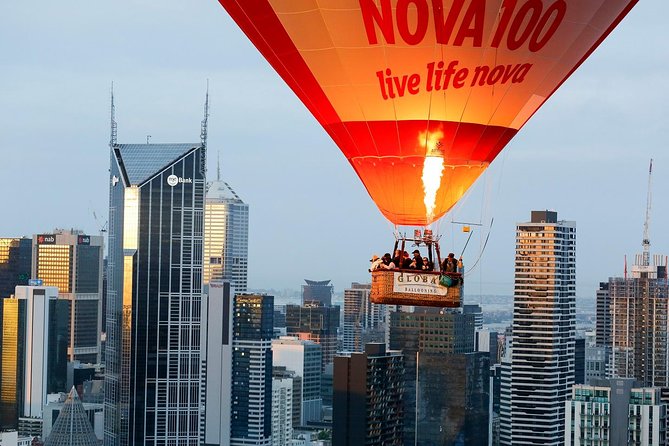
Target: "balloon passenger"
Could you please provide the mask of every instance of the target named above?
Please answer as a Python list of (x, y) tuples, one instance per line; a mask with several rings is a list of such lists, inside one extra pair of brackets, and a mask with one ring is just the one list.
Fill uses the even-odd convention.
[(418, 251), (417, 249), (413, 251), (413, 258), (410, 264), (410, 269), (424, 270), (423, 269), (423, 259), (421, 255), (419, 249)]

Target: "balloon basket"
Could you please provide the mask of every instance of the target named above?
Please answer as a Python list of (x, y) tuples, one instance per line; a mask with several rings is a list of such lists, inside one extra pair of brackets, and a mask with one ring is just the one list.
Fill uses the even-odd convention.
[[(462, 275), (458, 273), (445, 273), (422, 271), (384, 270), (377, 270), (372, 272), (372, 280), (370, 298), (371, 302), (377, 304), (419, 306), (455, 308), (460, 306), (461, 302)], [(442, 277), (451, 282), (452, 286), (445, 286), (439, 283)]]

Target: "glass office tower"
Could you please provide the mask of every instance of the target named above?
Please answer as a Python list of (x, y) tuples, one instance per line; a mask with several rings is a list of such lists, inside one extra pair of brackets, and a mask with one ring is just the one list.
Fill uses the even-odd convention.
[(111, 144), (107, 320), (104, 445), (197, 445), (200, 437), (200, 390), (201, 372), (200, 345), (202, 281), (203, 225), (205, 181), (205, 148), (203, 144)]

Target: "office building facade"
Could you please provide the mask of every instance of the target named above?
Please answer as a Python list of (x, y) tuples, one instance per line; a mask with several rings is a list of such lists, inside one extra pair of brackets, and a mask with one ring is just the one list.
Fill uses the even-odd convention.
[(0, 429), (16, 429), (22, 427), (20, 419), (34, 420), (35, 429), (41, 430), (42, 413), (49, 393), (65, 392), (67, 376), (68, 301), (58, 299), (58, 290), (54, 287), (17, 286), (13, 298), (0, 299), (0, 322), (1, 326), (0, 339)]
[(272, 444), (272, 348), (273, 322), (273, 296), (250, 294), (237, 294), (234, 298), (232, 376), (231, 413), (231, 446), (268, 446)]
[(300, 383), (301, 388), (299, 392), (293, 392), (294, 396), (299, 396), (300, 402), (299, 408), (300, 426), (306, 426), (309, 421), (321, 421), (322, 400), (321, 393), (321, 379), (322, 347), (314, 342), (300, 339), (290, 336), (283, 336), (272, 341), (273, 367), (284, 367), (288, 370), (294, 372), (301, 378)]
[(0, 299), (8, 297), (13, 294), (16, 286), (23, 285), (27, 285), (30, 278), (31, 270), (32, 248), (32, 240), (29, 238), (0, 238)]
[(70, 302), (70, 328), (68, 352), (68, 360), (89, 363), (100, 363), (101, 359), (102, 306), (103, 302), (102, 280), (103, 272), (103, 237), (87, 235), (75, 230), (57, 230), (52, 233), (33, 235), (32, 278), (41, 280), (43, 285), (58, 287), (59, 298)]
[(245, 293), (247, 289), (248, 263), (248, 240), (249, 208), (226, 182), (221, 181), (219, 176), (217, 181), (210, 182), (207, 186), (205, 205), (204, 231), (205, 235), (204, 250), (204, 283), (206, 284), (213, 280), (226, 280), (230, 281), (236, 293)]
[(202, 332), (201, 350), (203, 359), (203, 375), (202, 398), (204, 402), (204, 411), (202, 431), (203, 439), (202, 443), (206, 446), (221, 446), (230, 444), (231, 420), (232, 377), (233, 325), (234, 304), (233, 299), (234, 290), (229, 283), (215, 280), (204, 286), (204, 292), (202, 318), (203, 323)]
[(310, 340), (320, 345), (322, 349), (322, 371), (326, 365), (332, 363), (337, 350), (337, 335), (340, 319), (340, 306), (326, 306), (319, 302), (313, 301), (303, 305), (286, 305), (286, 331), (287, 335), (296, 336), (304, 340)]
[[(457, 375), (464, 380), (465, 355), (475, 351), (475, 340), (476, 312), (464, 313), (458, 310), (446, 311), (436, 308), (416, 308), (414, 312), (406, 312), (398, 311), (389, 313), (389, 349), (402, 351), (405, 368), (403, 390), (404, 412), (404, 445), (425, 444), (445, 444), (446, 436), (465, 431), (465, 422), (474, 421), (475, 414), (462, 411), (459, 417), (449, 419), (449, 410), (453, 410), (452, 414), (463, 407), (464, 399), (457, 403), (458, 407), (446, 407), (446, 392), (452, 391), (448, 380)], [(442, 428), (448, 423), (452, 423), (448, 433)], [(484, 393), (488, 393), (486, 376)], [(466, 384), (463, 380), (463, 387), (458, 391), (464, 391)]]
[(403, 442), (403, 406), (404, 366), (402, 353), (398, 351), (386, 350), (384, 343), (370, 343), (365, 346), (365, 353), (346, 353), (335, 357), (334, 367), (333, 419), (332, 446), (355, 446), (359, 445), (378, 446), (401, 446)]
[(272, 446), (291, 446), (293, 433), (292, 413), (293, 403), (293, 379), (288, 377), (278, 377), (274, 376), (272, 380)]
[(344, 290), (343, 333), (343, 350), (353, 352), (363, 352), (365, 343), (372, 342), (380, 342), (384, 340), (386, 324), (386, 306), (372, 303), (369, 297), (371, 290), (371, 284), (352, 283), (350, 288)]
[(108, 273), (107, 307), (104, 445), (109, 446), (176, 444), (196, 445), (200, 442), (201, 366), (200, 348), (205, 170), (205, 149), (203, 144), (117, 144), (113, 142), (111, 148)]
[(564, 404), (574, 383), (575, 339), (575, 222), (559, 221), (555, 211), (532, 211), (531, 221), (517, 224), (516, 239), (514, 305), (510, 359), (502, 363), (500, 425), (500, 441), (502, 445), (517, 446), (526, 445), (559, 446), (564, 440), (565, 411)]

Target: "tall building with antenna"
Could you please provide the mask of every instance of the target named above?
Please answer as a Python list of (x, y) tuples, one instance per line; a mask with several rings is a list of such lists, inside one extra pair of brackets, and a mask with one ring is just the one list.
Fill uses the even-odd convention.
[(669, 386), (669, 287), (667, 279), (667, 258), (661, 255), (650, 255), (650, 221), (652, 198), (651, 182), (652, 176), (652, 160), (650, 161), (647, 204), (643, 230), (642, 253), (636, 255), (631, 270), (631, 276), (609, 278), (608, 284), (608, 300), (598, 300), (598, 307), (608, 306), (608, 313), (605, 308), (597, 313), (607, 314), (610, 320), (610, 333), (605, 333), (604, 339), (610, 340), (612, 371), (613, 377), (634, 378), (643, 386)]
[(165, 144), (119, 144), (116, 139), (116, 126), (112, 91), (110, 154), (110, 197), (108, 243), (108, 278), (104, 445), (110, 446), (176, 444), (197, 446), (200, 436), (201, 398), (201, 322), (203, 229), (206, 161), (206, 111), (202, 126), (201, 140), (193, 143)]
[(227, 182), (221, 180), (220, 169), (220, 163), (218, 163), (216, 180), (208, 183), (206, 193), (204, 230), (205, 234), (204, 255), (204, 284), (208, 283), (213, 280), (228, 280), (234, 288), (234, 293), (243, 293), (247, 292), (249, 206), (242, 200)]

